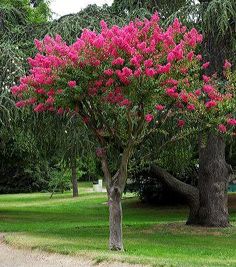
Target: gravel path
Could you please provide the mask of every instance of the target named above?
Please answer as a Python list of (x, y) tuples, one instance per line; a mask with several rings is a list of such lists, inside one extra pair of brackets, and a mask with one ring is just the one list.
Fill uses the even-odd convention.
[(102, 267), (143, 267), (140, 265), (134, 265), (119, 263), (106, 263), (104, 262), (98, 265), (95, 264), (94, 261), (81, 257), (74, 257), (66, 255), (48, 253), (40, 251), (34, 251), (23, 249), (17, 249), (13, 247), (7, 245), (3, 242), (4, 238), (4, 234), (0, 234), (0, 267), (93, 267), (97, 266)]

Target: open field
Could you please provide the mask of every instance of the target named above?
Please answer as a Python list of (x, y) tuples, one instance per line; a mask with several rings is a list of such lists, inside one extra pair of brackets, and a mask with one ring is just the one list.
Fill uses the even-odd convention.
[(233, 227), (226, 229), (208, 229), (200, 227), (189, 227), (184, 225), (188, 210), (184, 207), (151, 207), (140, 203), (133, 195), (128, 195), (123, 199), (124, 222), (124, 240), (126, 252), (122, 253), (115, 253), (107, 251), (108, 231), (108, 209), (106, 203), (106, 193), (91, 193), (87, 188), (93, 186), (87, 183), (80, 183), (80, 198), (73, 199), (70, 192), (63, 194), (55, 194), (51, 200), (48, 193), (0, 195), (0, 232), (6, 232), (6, 240), (9, 244), (21, 247), (39, 248), (43, 250), (68, 254), (78, 254), (87, 256), (99, 262), (115, 259), (119, 261), (148, 264), (155, 266), (202, 266), (211, 267), (236, 266), (236, 194), (230, 195), (230, 216)]

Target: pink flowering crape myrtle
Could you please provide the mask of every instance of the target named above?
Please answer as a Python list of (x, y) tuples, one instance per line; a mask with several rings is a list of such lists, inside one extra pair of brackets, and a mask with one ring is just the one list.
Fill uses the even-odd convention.
[[(128, 162), (135, 148), (151, 130), (162, 126), (171, 109), (177, 106), (188, 105), (188, 110), (194, 113), (195, 109), (194, 103), (189, 103), (189, 98), (194, 99), (199, 97), (194, 92), (202, 86), (202, 78), (198, 71), (201, 67), (202, 56), (195, 53), (197, 45), (201, 43), (203, 37), (194, 28), (189, 31), (176, 19), (165, 31), (159, 24), (159, 16), (155, 13), (151, 19), (142, 21), (137, 19), (122, 27), (115, 25), (109, 28), (105, 22), (101, 20), (101, 32), (98, 33), (85, 29), (80, 37), (71, 45), (67, 45), (58, 34), (55, 38), (47, 36), (41, 41), (35, 40), (38, 52), (34, 58), (29, 58), (30, 74), (20, 79), (20, 84), (12, 88), (12, 92), (18, 99), (16, 105), (20, 107), (31, 106), (35, 112), (54, 112), (60, 114), (66, 113), (79, 115), (86, 126), (94, 135), (94, 139), (99, 145), (97, 156), (100, 158), (107, 186), (107, 192), (109, 200), (110, 224), (110, 249), (117, 250), (123, 250), (121, 197), (126, 183)], [(185, 123), (181, 118), (177, 118), (177, 122), (181, 128)], [(117, 158), (115, 162), (111, 159), (111, 154)]]

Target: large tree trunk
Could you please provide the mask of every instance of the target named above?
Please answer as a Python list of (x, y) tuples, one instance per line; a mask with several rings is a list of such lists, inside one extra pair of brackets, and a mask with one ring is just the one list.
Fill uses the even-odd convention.
[(199, 145), (199, 178), (198, 187), (200, 195), (200, 207), (198, 215), (198, 224), (203, 226), (216, 227), (225, 227), (229, 226), (228, 205), (228, 198), (227, 193), (229, 177), (230, 173), (230, 169), (228, 165), (225, 160), (225, 143), (222, 137), (214, 134), (209, 134), (205, 143), (205, 145), (203, 140), (200, 140)]
[(122, 213), (121, 198), (122, 194), (119, 188), (117, 187), (113, 187), (110, 189), (109, 210), (109, 219), (110, 231), (109, 244), (109, 248), (112, 250), (121, 251), (123, 250), (122, 229)]
[(76, 158), (74, 159), (72, 159), (71, 164), (71, 176), (72, 174), (71, 178), (73, 193), (73, 197), (78, 197), (78, 188), (77, 173), (76, 162)]
[(199, 174), (198, 189), (192, 186), (180, 181), (174, 177), (165, 170), (157, 166), (152, 166), (151, 171), (157, 175), (157, 177), (163, 181), (174, 190), (185, 196), (188, 202), (190, 210), (189, 217), (186, 224), (191, 225), (199, 225), (209, 227), (226, 227), (230, 226), (229, 222), (228, 207), (228, 196), (227, 194), (229, 178), (232, 170), (225, 160), (225, 143), (222, 137), (214, 134), (210, 134), (206, 137), (206, 141), (199, 137)]
[(185, 183), (179, 180), (162, 168), (158, 166), (154, 165), (153, 165), (151, 169), (152, 172), (156, 175), (158, 179), (160, 179), (165, 183), (173, 190), (183, 195), (186, 199), (190, 210), (189, 215), (187, 222), (187, 224), (191, 224), (195, 223), (199, 208), (199, 193), (197, 188), (188, 184)]

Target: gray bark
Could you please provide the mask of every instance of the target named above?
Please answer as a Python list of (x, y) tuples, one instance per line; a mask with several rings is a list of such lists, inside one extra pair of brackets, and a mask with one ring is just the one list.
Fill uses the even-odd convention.
[(124, 149), (121, 160), (119, 168), (113, 177), (109, 170), (107, 158), (105, 154), (101, 156), (102, 169), (103, 171), (107, 186), (107, 190), (109, 209), (109, 224), (110, 232), (109, 243), (109, 247), (111, 250), (122, 251), (123, 249), (123, 245), (122, 222), (122, 207), (121, 203), (122, 193), (123, 193), (127, 178), (127, 168), (132, 149), (132, 144), (129, 144), (126, 149)]
[(198, 217), (198, 224), (203, 226), (216, 227), (225, 227), (229, 226), (228, 205), (228, 196), (227, 194), (230, 171), (229, 165), (225, 162), (225, 143), (222, 137), (213, 134), (209, 134), (205, 144), (200, 139), (199, 146), (199, 178), (198, 187), (200, 195), (200, 207)]
[(122, 236), (123, 238), (122, 231), (122, 212), (121, 199), (122, 193), (119, 188), (115, 186), (110, 189), (109, 208), (109, 221), (110, 229), (109, 248), (112, 250), (119, 251), (123, 251), (123, 243)]

